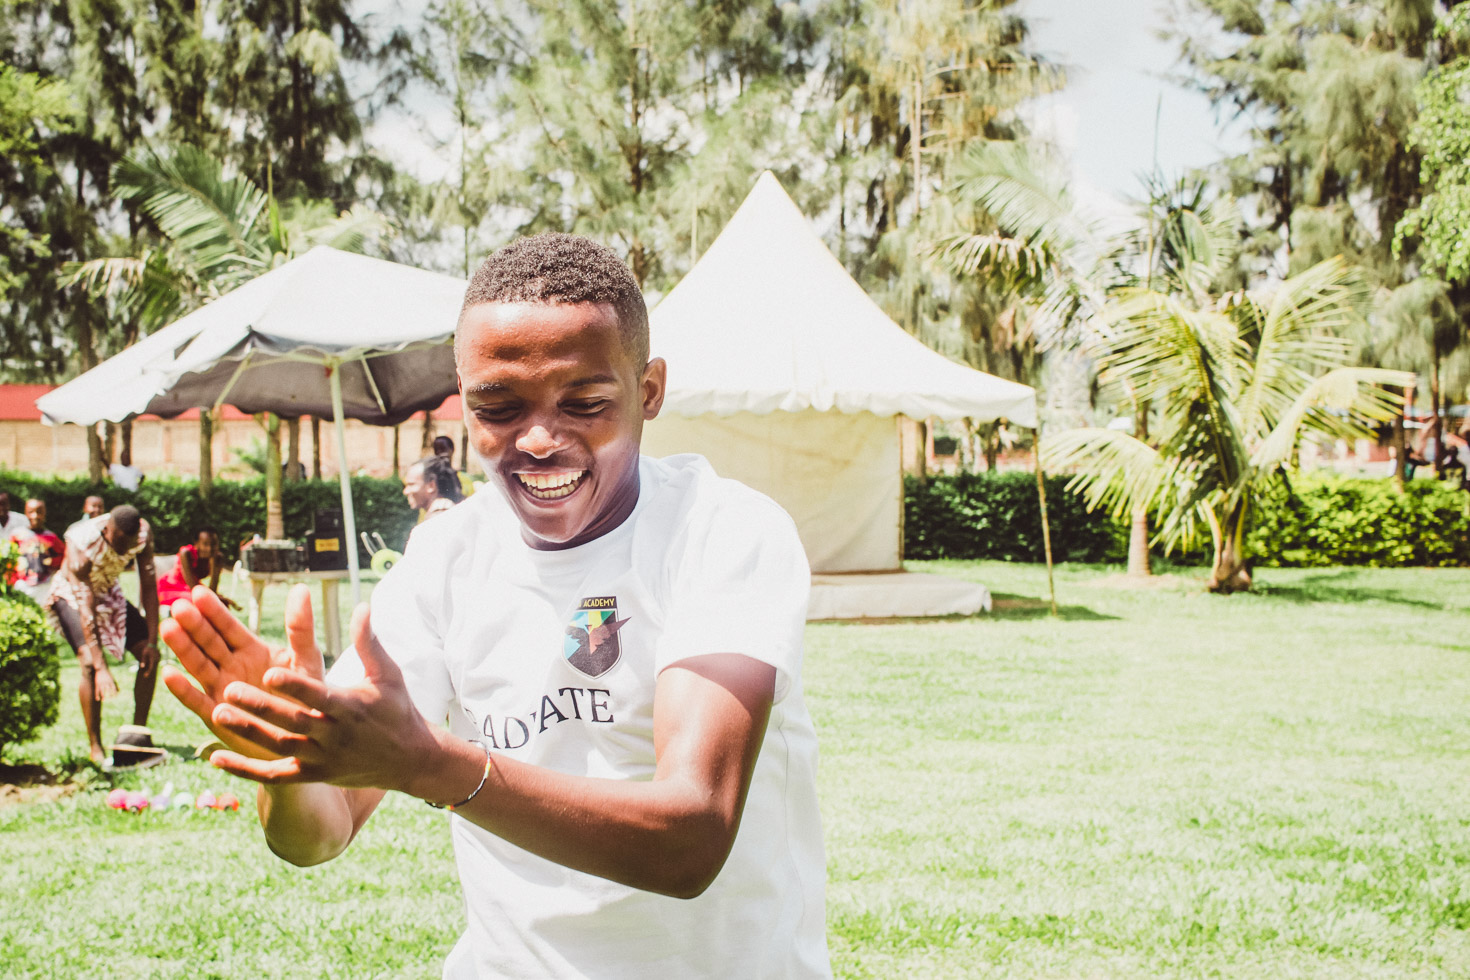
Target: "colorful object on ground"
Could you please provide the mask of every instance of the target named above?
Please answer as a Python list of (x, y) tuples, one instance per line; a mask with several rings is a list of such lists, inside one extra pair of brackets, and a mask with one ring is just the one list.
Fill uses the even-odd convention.
[(208, 790), (203, 790), (195, 799), (194, 804), (196, 809), (214, 809), (216, 806), (216, 798), (212, 791)]
[(173, 807), (179, 810), (192, 811), (195, 804), (195, 797), (191, 794), (185, 793), (181, 793), (174, 796), (173, 801)]
[(240, 801), (233, 793), (225, 792), (218, 797), (216, 801), (216, 808), (220, 810), (226, 810), (237, 811), (240, 805)]
[(128, 811), (139, 812), (149, 807), (149, 801), (147, 795), (141, 791), (134, 790), (127, 793), (125, 799), (125, 807)]
[(234, 792), (224, 791), (217, 795), (209, 789), (201, 791), (197, 796), (186, 792), (175, 792), (173, 784), (169, 783), (163, 790), (157, 793), (150, 793), (147, 787), (131, 791), (118, 787), (108, 792), (105, 799), (106, 806), (111, 809), (135, 813), (150, 810), (161, 812), (172, 810), (190, 812), (195, 810), (238, 811), (242, 802)]
[(116, 788), (108, 793), (106, 799), (106, 803), (109, 808), (116, 809), (124, 809), (126, 806), (127, 791), (121, 788)]

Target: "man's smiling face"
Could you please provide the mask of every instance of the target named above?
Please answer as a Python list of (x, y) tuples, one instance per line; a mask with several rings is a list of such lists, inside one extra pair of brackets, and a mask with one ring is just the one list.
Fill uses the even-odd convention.
[(608, 304), (504, 303), (481, 303), (465, 310), (458, 327), (457, 360), (460, 389), (472, 448), (519, 517), (527, 545), (545, 550), (573, 547), (613, 530), (631, 513), (638, 495), (637, 462), (643, 421), (656, 417), (664, 397), (665, 369), (661, 359), (638, 365), (625, 346), (613, 308)]

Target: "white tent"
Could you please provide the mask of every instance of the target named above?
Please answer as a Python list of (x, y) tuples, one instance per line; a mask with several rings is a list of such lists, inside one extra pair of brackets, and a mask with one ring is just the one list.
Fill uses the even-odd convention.
[(905, 332), (873, 302), (832, 255), (771, 172), (765, 173), (708, 251), (651, 314), (653, 353), (669, 362), (669, 391), (661, 416), (646, 426), (643, 450), (653, 456), (692, 450), (709, 457), (718, 472), (741, 480), (778, 500), (796, 520), (815, 573), (900, 571), (903, 497), (897, 417), (991, 420), (1002, 417), (1028, 427), (1037, 424), (1034, 390), (952, 362)]

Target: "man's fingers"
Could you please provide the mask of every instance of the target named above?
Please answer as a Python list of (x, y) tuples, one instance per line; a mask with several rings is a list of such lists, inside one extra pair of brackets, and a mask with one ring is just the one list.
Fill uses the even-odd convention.
[(304, 772), (301, 760), (294, 757), (288, 757), (272, 760), (258, 760), (230, 750), (221, 750), (213, 753), (210, 759), (212, 765), (233, 775), (265, 784), (278, 784), (310, 781)]
[(219, 597), (204, 584), (196, 586), (191, 593), (193, 603), (219, 634), (231, 649), (238, 649), (252, 643), (260, 643), (260, 638), (246, 628), (225, 606)]
[(397, 665), (388, 655), (377, 639), (371, 625), (370, 616), (370, 606), (366, 603), (360, 603), (354, 610), (351, 626), (351, 631), (354, 647), (364, 668), (365, 675), (370, 681), (377, 682), (388, 679), (396, 680), (401, 679), (401, 672)]
[(210, 720), (213, 725), (276, 756), (290, 756), (309, 749), (309, 739), (305, 736), (275, 726), (232, 704), (217, 704), (211, 714)]
[(285, 623), (292, 663), (295, 668), (319, 676), (324, 674), (322, 655), (316, 641), (313, 610), (311, 605), (309, 584), (301, 583), (292, 587), (287, 597)]
[(332, 692), (325, 682), (302, 672), (273, 667), (264, 676), (262, 680), (269, 691), (295, 701), (307, 708), (330, 715)]
[(323, 719), (321, 712), (303, 707), (296, 703), (241, 682), (234, 682), (225, 689), (224, 696), (227, 703), (241, 708), (259, 718), (286, 731), (311, 737)]
[(163, 682), (170, 693), (186, 707), (208, 725), (216, 702), (192, 685), (186, 675), (169, 665), (163, 667)]
[(215, 686), (220, 678), (217, 664), (199, 648), (188, 631), (175, 618), (167, 620), (160, 625), (160, 636), (178, 657), (182, 666), (202, 684), (209, 688)]
[(198, 606), (196, 600), (186, 600), (182, 599), (175, 602), (171, 608), (173, 614), (172, 621), (182, 628), (200, 651), (217, 666), (223, 666), (230, 661), (230, 649), (220, 632)]

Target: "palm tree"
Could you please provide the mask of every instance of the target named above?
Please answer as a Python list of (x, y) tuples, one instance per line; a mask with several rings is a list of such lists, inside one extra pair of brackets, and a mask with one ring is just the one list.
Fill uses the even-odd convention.
[(1138, 398), (1157, 408), (1156, 447), (1126, 432), (1093, 428), (1072, 430), (1050, 438), (1042, 454), (1048, 467), (1074, 471), (1073, 486), (1081, 490), (1091, 506), (1108, 506), (1119, 519), (1142, 506), (1154, 516), (1165, 547), (1193, 542), (1207, 527), (1214, 550), (1209, 590), (1228, 593), (1252, 586), (1246, 536), (1256, 502), (1269, 494), (1289, 489), (1287, 477), (1296, 449), (1310, 432), (1336, 439), (1368, 436), (1370, 424), (1393, 419), (1400, 400), (1382, 386), (1405, 387), (1414, 380), (1410, 373), (1353, 365), (1355, 346), (1338, 335), (1356, 319), (1367, 294), (1359, 278), (1339, 257), (1319, 264), (1271, 288), (1189, 298), (1140, 287), (1124, 289), (1106, 309), (1095, 345), (1103, 374), (1132, 388)]
[[(106, 297), (116, 316), (136, 317), (146, 334), (319, 244), (357, 252), (387, 226), (380, 216), (359, 207), (339, 213), (323, 201), (289, 201), (282, 204), (244, 175), (227, 175), (221, 161), (196, 147), (181, 145), (167, 152), (148, 150), (124, 159), (113, 169), (113, 186), (120, 199), (134, 201), (162, 234), (162, 244), (141, 246), (135, 253), (68, 265), (62, 279)], [(259, 420), (266, 431), (267, 538), (284, 537), (281, 495), (280, 418), (267, 412)], [(207, 494), (210, 480), (209, 412), (201, 411), (201, 492)]]

